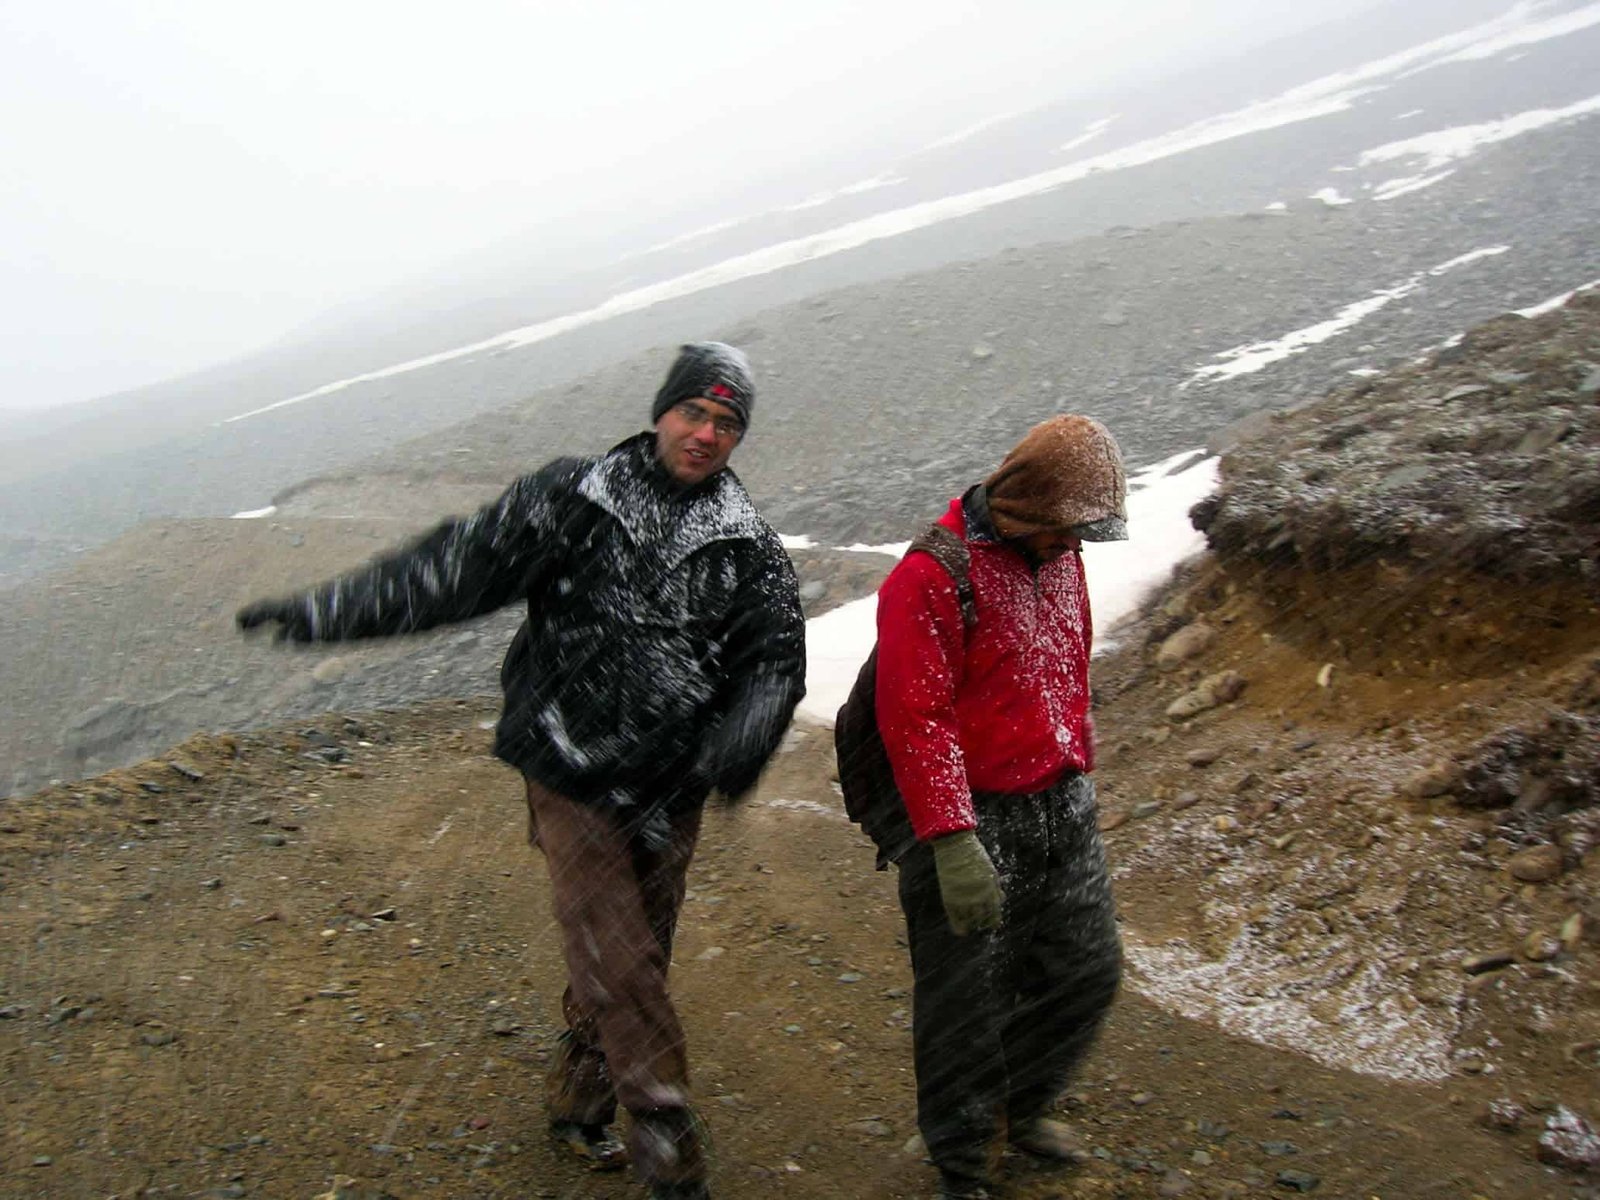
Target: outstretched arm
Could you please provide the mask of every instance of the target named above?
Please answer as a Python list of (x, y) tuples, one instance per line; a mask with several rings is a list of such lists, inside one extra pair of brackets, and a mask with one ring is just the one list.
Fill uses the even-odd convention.
[(343, 640), (413, 632), (491, 612), (524, 593), (550, 552), (555, 525), (555, 497), (564, 471), (570, 471), (569, 459), (518, 480), (498, 499), (467, 518), (446, 522), (403, 548), (380, 557), (363, 568), (291, 596), (255, 602), (239, 610), (236, 619), (242, 630), (277, 622), (279, 640), (313, 641)]

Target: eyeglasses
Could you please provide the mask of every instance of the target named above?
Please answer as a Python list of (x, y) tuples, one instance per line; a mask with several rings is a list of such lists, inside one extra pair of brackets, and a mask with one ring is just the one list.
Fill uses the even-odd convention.
[(693, 427), (697, 428), (709, 422), (718, 438), (736, 438), (742, 435), (744, 426), (735, 418), (718, 416), (694, 401), (683, 401), (674, 406), (674, 412)]

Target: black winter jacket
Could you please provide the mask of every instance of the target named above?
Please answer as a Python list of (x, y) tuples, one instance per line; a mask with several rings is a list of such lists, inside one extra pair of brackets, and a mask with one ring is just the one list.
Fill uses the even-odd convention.
[(404, 633), (478, 616), (523, 597), (529, 611), (502, 664), (504, 706), (495, 741), (496, 755), (554, 791), (614, 810), (619, 819), (647, 818), (699, 804), (713, 785), (733, 796), (748, 790), (780, 740), (805, 687), (804, 624), (793, 567), (776, 534), (758, 514), (741, 483), (727, 469), (688, 492), (676, 486), (654, 457), (654, 435), (645, 432), (596, 457), (560, 459), (516, 481), (499, 499), (468, 518), (444, 523), (412, 545), (291, 599), (286, 634), (304, 640), (335, 640)]

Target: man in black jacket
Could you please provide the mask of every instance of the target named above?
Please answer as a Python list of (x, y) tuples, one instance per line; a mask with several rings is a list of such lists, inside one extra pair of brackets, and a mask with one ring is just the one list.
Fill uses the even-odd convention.
[(779, 742), (804, 689), (804, 625), (793, 568), (777, 537), (726, 463), (748, 427), (755, 394), (748, 361), (733, 347), (710, 342), (684, 345), (654, 400), (654, 431), (635, 436), (597, 457), (559, 459), (516, 481), (498, 500), (464, 520), (446, 522), (410, 546), (294, 596), (248, 604), (236, 618), (245, 629), (277, 621), (280, 638), (304, 641), (388, 636), (478, 616), (520, 599), (529, 611), (501, 667), (504, 704), (494, 753), (524, 774), (532, 840), (545, 854), (569, 973), (563, 1006), (568, 1028), (546, 1085), (552, 1132), (599, 1166), (621, 1165), (624, 1151), (608, 1130), (619, 1102), (632, 1116), (628, 1153), (655, 1198), (706, 1197), (703, 1139), (690, 1102), (684, 1036), (665, 984), (672, 939), (705, 801), (713, 790), (734, 799), (748, 792)]

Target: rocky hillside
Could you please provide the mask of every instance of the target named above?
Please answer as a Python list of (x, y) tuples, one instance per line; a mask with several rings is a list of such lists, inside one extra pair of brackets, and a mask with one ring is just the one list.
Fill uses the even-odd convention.
[(1485, 325), (1430, 360), (1251, 424), (1223, 460), (1221, 488), (1192, 514), (1211, 546), (1121, 636), (1133, 645), (1103, 663), (1095, 684), (1109, 745), (1101, 773), (1108, 834), (1120, 866), (1125, 916), (1142, 937), (1129, 956), (1144, 987), (1179, 1009), (1244, 1034), (1397, 1078), (1473, 1081), (1474, 1095), (1526, 1131), (1564, 1104), (1592, 1105), (1600, 1059), (1600, 987), (1594, 982), (1600, 907), (1600, 410), (1600, 294), (1531, 321), (1512, 316)]
[(1477, 327), (1423, 363), (1401, 369), (1294, 410), (1269, 412), (1251, 422), (1255, 433), (1227, 457), (1222, 490), (1195, 515), (1196, 523), (1223, 562), (1330, 571), (1379, 562), (1424, 584), (1455, 572), (1504, 581), (1508, 589), (1577, 586), (1600, 590), (1600, 293), (1580, 292), (1563, 307), (1531, 320), (1512, 313)]

